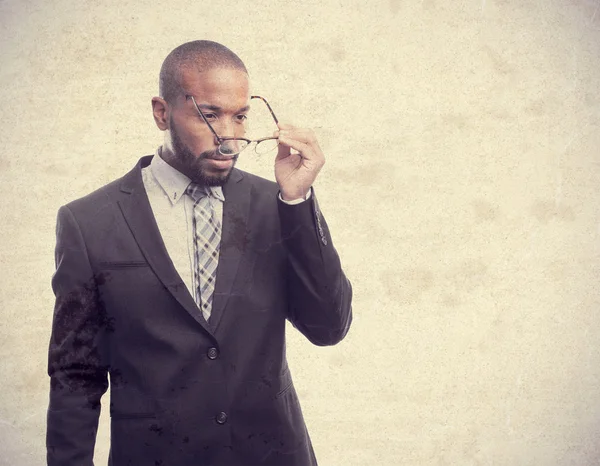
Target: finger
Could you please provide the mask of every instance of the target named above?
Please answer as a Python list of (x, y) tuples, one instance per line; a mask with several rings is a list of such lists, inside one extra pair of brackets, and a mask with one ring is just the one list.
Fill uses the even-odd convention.
[(295, 129), (295, 126), (291, 124), (282, 122), (280, 122), (276, 125), (282, 130), (291, 130)]
[(293, 137), (288, 133), (284, 131), (280, 132), (279, 140), (280, 144), (285, 144), (299, 152), (303, 158), (317, 161), (322, 160), (324, 164), (324, 155), (311, 130), (305, 130), (300, 134), (293, 133), (295, 137)]
[(290, 156), (291, 154), (290, 146), (286, 145), (282, 143), (279, 143), (281, 141), (278, 141), (278, 148), (276, 159), (277, 160), (281, 160), (286, 158)]
[(315, 134), (311, 129), (306, 129), (297, 128), (290, 130), (279, 130), (279, 136), (282, 136), (308, 144), (313, 146), (318, 147), (318, 141)]
[(290, 152), (290, 148), (296, 150), (302, 158), (310, 159), (315, 157), (315, 150), (308, 144), (302, 141), (296, 140), (280, 134), (279, 138), (280, 146), (288, 147), (287, 148), (288, 155)]
[(273, 133), (274, 138), (275, 137), (279, 137), (280, 131), (288, 131), (296, 129), (292, 124), (279, 122), (277, 125), (279, 129)]
[(317, 142), (316, 136), (313, 130), (308, 128), (299, 128), (291, 124), (285, 123), (278, 123), (279, 130), (273, 133), (274, 137), (278, 137), (282, 133), (294, 139), (300, 140), (307, 143), (312, 141)]

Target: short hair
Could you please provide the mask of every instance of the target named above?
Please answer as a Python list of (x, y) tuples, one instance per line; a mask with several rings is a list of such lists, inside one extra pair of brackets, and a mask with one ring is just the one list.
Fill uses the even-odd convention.
[(226, 47), (221, 44), (207, 40), (197, 40), (182, 44), (170, 52), (170, 53), (165, 59), (161, 67), (159, 79), (159, 95), (168, 102), (172, 102), (181, 91), (181, 81), (182, 69), (188, 67), (196, 68), (200, 72), (209, 70), (217, 67), (226, 68), (238, 69), (247, 73), (247, 69), (242, 61), (236, 54)]

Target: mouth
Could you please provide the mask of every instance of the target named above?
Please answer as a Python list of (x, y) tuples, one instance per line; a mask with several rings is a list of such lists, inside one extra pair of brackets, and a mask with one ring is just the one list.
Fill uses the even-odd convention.
[(231, 155), (233, 156), (215, 156), (205, 157), (209, 160), (220, 161), (227, 161), (235, 159), (236, 155)]
[(219, 170), (227, 170), (231, 168), (236, 157), (234, 156), (212, 156), (205, 159), (208, 164), (214, 169)]

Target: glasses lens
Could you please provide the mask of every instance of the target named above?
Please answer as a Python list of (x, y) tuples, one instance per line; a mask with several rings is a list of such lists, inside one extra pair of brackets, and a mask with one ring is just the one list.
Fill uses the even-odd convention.
[(245, 149), (248, 144), (247, 140), (237, 139), (224, 140), (219, 147), (219, 152), (223, 155), (234, 155), (238, 154)]
[(273, 150), (278, 147), (278, 140), (276, 139), (268, 139), (257, 143), (255, 150), (258, 154), (264, 154)]

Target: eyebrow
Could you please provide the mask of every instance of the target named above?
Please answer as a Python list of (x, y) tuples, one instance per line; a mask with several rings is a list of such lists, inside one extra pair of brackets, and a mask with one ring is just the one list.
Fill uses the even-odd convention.
[[(197, 104), (200, 109), (203, 110), (208, 110), (216, 112), (221, 112), (222, 108), (218, 106), (214, 105), (206, 104)], [(250, 107), (251, 106), (247, 105), (234, 112), (235, 113), (245, 112), (249, 111)]]

